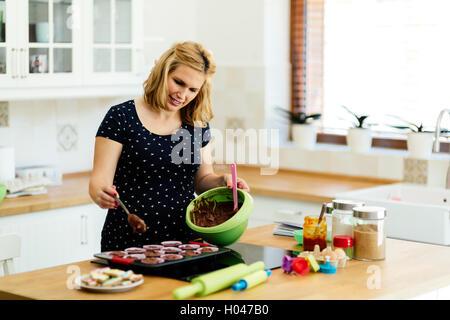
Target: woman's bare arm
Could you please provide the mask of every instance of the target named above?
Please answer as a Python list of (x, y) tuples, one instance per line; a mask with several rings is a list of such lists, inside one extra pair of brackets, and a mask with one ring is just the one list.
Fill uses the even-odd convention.
[[(194, 184), (194, 188), (197, 195), (199, 195), (204, 192), (215, 187), (226, 186), (229, 188), (232, 188), (232, 179), (231, 174), (219, 175), (215, 174), (212, 163), (212, 157), (211, 153), (210, 144), (201, 149), (202, 162), (199, 169), (195, 175)], [(237, 187), (245, 191), (249, 192), (250, 190), (246, 182), (242, 179), (238, 177), (237, 182)]]
[(114, 176), (119, 158), (122, 151), (122, 144), (112, 140), (102, 137), (96, 137), (93, 169), (90, 180), (89, 191), (90, 196), (95, 203), (104, 209), (116, 208), (116, 203), (113, 197), (117, 193), (113, 184)]

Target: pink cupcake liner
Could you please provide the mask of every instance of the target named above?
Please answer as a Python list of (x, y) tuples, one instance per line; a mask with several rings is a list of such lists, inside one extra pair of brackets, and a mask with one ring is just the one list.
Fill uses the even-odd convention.
[(141, 260), (146, 258), (145, 254), (129, 254), (131, 255), (127, 255), (123, 258), (127, 259), (140, 260)]
[(134, 247), (129, 248), (125, 249), (125, 253), (126, 252), (129, 254), (139, 253), (143, 253), (147, 250), (143, 248)]
[(163, 245), (165, 247), (176, 247), (182, 244), (182, 242), (178, 241), (164, 241), (160, 243), (162, 244), (160, 245)]
[(141, 263), (148, 264), (160, 264), (165, 262), (166, 261), (162, 258), (158, 257), (149, 257), (151, 258), (147, 258), (140, 261)]
[(159, 257), (164, 254), (166, 253), (162, 250), (148, 250), (143, 254), (147, 257)]
[(200, 245), (194, 244), (182, 244), (177, 247), (183, 250), (195, 250), (200, 248)]
[(147, 250), (160, 250), (164, 248), (164, 246), (163, 245), (155, 244), (151, 244), (149, 245), (144, 245), (143, 248)]
[(181, 251), (180, 254), (184, 256), (198, 256), (202, 254), (203, 253), (199, 250), (183, 250), (185, 251)]
[(179, 254), (166, 254), (160, 257), (162, 258), (166, 261), (180, 260), (184, 258), (184, 256)]
[(166, 247), (161, 251), (163, 251), (168, 254), (177, 253), (181, 252), (182, 250), (182, 249), (175, 247)]
[(215, 247), (212, 246), (208, 247), (202, 247), (200, 250), (203, 252), (217, 252), (219, 250), (218, 247)]

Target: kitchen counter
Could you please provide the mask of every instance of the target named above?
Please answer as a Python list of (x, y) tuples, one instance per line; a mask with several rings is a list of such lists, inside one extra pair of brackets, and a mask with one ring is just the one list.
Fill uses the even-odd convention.
[(10, 216), (13, 215), (48, 210), (93, 203), (88, 193), (89, 187), (89, 180), (90, 174), (88, 171), (83, 173), (69, 174), (63, 176), (63, 184), (56, 186), (47, 186), (48, 192), (47, 194), (20, 197), (9, 199), (5, 198), (0, 204), (0, 217)]
[[(336, 193), (398, 182), (394, 180), (390, 180), (356, 177), (340, 175), (297, 171), (280, 169), (276, 175), (261, 175), (259, 167), (238, 165), (238, 176), (244, 178), (250, 186), (250, 194), (321, 203), (331, 201)], [(0, 217), (80, 205), (92, 203), (88, 193), (88, 188), (90, 172), (68, 174), (63, 176), (63, 184), (59, 186), (48, 186), (48, 194), (22, 197), (13, 199), (5, 199), (0, 204)], [(228, 166), (216, 165), (215, 170), (217, 174), (229, 173)]]
[[(386, 250), (386, 260), (376, 262), (348, 261), (345, 268), (339, 268), (336, 274), (311, 273), (305, 276), (286, 274), (279, 268), (274, 270), (266, 282), (247, 291), (237, 292), (227, 289), (208, 296), (194, 299), (247, 300), (287, 300), (310, 299), (409, 299), (428, 293), (450, 291), (450, 269), (444, 267), (450, 265), (450, 248), (448, 247), (391, 239), (387, 239)], [(148, 300), (171, 299), (173, 290), (188, 283), (182, 281), (154, 276), (144, 276), (144, 284), (127, 292), (111, 294), (90, 293), (85, 291), (70, 288), (77, 271), (81, 274), (87, 273), (99, 266), (86, 261), (23, 273), (0, 278), (0, 299), (32, 299), (111, 300), (144, 299)], [(272, 235), (276, 225), (272, 224), (246, 230), (240, 241), (247, 243), (277, 247), (290, 250), (301, 250), (293, 238)]]

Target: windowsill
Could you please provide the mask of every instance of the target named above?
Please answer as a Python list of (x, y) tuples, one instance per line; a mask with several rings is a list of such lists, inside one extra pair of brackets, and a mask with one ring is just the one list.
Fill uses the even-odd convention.
[[(383, 156), (381, 155), (397, 156), (405, 158), (409, 158), (409, 152), (406, 150), (393, 149), (389, 148), (383, 148), (373, 147), (366, 153), (354, 153), (357, 155), (364, 155)], [(326, 151), (343, 152), (352, 153), (347, 145), (342, 145), (322, 143), (317, 143), (314, 149), (309, 150), (299, 149), (298, 150), (303, 152)], [(429, 159), (425, 159), (423, 160), (442, 159), (448, 159), (450, 154), (443, 153), (432, 153)], [(280, 148), (288, 148), (296, 149), (294, 142), (286, 142), (280, 144)]]
[[(449, 165), (450, 154), (444, 153), (434, 153), (427, 159), (419, 159), (419, 161), (411, 161), (416, 159), (409, 158), (409, 152), (405, 150), (372, 147), (368, 153), (357, 153), (350, 151), (346, 145), (342, 145), (317, 143), (314, 149), (309, 150), (297, 148), (293, 142), (286, 142), (279, 146), (278, 154), (279, 168), (305, 171), (329, 173), (363, 177), (395, 180), (422, 183), (430, 186), (441, 187), (445, 187), (445, 179)], [(425, 176), (426, 182), (422, 182)]]

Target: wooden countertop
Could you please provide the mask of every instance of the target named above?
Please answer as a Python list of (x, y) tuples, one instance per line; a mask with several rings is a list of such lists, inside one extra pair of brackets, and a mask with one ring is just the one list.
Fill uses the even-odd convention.
[[(279, 268), (274, 270), (266, 282), (247, 291), (237, 292), (227, 289), (208, 296), (194, 299), (225, 300), (276, 300), (335, 299), (339, 300), (352, 299), (408, 299), (450, 286), (450, 269), (445, 267), (450, 265), (450, 247), (411, 242), (401, 240), (387, 239), (386, 252), (386, 260), (377, 262), (349, 261), (345, 268), (339, 268), (336, 274), (310, 273), (305, 276), (286, 274)], [(147, 300), (172, 299), (172, 291), (180, 286), (187, 285), (183, 281), (153, 276), (144, 276), (144, 284), (128, 292), (111, 294), (92, 293), (67, 287), (72, 286), (76, 270), (81, 274), (87, 273), (99, 266), (88, 261), (81, 262), (12, 275), (0, 278), (0, 299), (93, 300), (99, 299), (106, 300)], [(272, 235), (276, 225), (272, 224), (247, 230), (241, 238), (240, 242), (276, 247), (291, 250), (301, 250), (293, 238)], [(379, 282), (373, 280), (379, 276)]]
[[(331, 201), (336, 193), (398, 182), (394, 180), (386, 180), (309, 172), (280, 169), (276, 175), (261, 175), (259, 167), (240, 165), (238, 169), (238, 175), (246, 180), (250, 187), (250, 194), (321, 203)], [(0, 217), (80, 205), (92, 203), (88, 193), (88, 188), (90, 172), (64, 175), (62, 186), (48, 186), (48, 194), (22, 197), (13, 199), (5, 199), (0, 204)], [(215, 170), (217, 174), (229, 173), (228, 166), (216, 165)]]
[(90, 172), (83, 172), (85, 173), (68, 174), (63, 176), (63, 184), (58, 186), (47, 186), (48, 193), (42, 195), (26, 196), (10, 199), (4, 199), (0, 204), (0, 217), (46, 210), (55, 209), (92, 203), (88, 192), (89, 188), (89, 182)]

